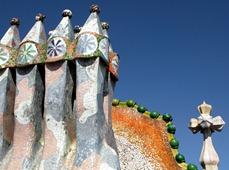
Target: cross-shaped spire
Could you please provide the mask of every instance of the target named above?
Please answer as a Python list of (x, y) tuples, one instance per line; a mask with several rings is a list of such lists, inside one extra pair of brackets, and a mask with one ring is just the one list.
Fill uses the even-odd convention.
[(198, 111), (200, 112), (200, 116), (196, 119), (197, 118), (191, 118), (189, 128), (193, 133), (195, 133), (199, 132), (203, 133), (204, 139), (202, 151), (200, 157), (200, 162), (203, 168), (207, 170), (217, 170), (218, 168), (219, 158), (217, 152), (216, 152), (212, 143), (211, 134), (215, 131), (220, 131), (224, 128), (225, 123), (221, 117), (219, 116), (213, 117), (209, 114), (211, 114), (212, 106), (208, 104), (204, 101), (201, 105), (198, 106)]

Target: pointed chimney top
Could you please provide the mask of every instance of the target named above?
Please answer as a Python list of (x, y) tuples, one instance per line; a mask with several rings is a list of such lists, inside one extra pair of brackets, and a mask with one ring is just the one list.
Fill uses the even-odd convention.
[(95, 13), (99, 14), (100, 13), (100, 9), (98, 5), (97, 4), (93, 4), (90, 9), (90, 13)]
[(72, 11), (68, 9), (65, 9), (62, 13), (62, 14), (63, 17), (67, 17), (71, 18), (72, 16)]
[(46, 17), (46, 16), (41, 13), (38, 13), (35, 18), (36, 21), (40, 21), (43, 22)]
[(66, 38), (71, 40), (71, 42), (74, 38), (74, 34), (71, 22), (72, 12), (70, 10), (66, 9), (62, 12), (63, 19), (62, 17), (62, 19), (55, 29), (49, 32), (49, 36), (51, 36), (48, 38), (54, 38), (52, 37), (58, 36)]
[(95, 33), (99, 35), (103, 35), (103, 33), (101, 24), (98, 14), (100, 10), (99, 9), (98, 5), (92, 5), (91, 9), (91, 13), (87, 19), (81, 30), (80, 34), (82, 34), (86, 32), (86, 33), (90, 32)]
[(38, 44), (45, 44), (47, 40), (46, 37), (45, 29), (43, 24), (44, 18), (45, 20), (45, 15), (44, 15), (40, 13), (38, 14), (37, 14), (35, 18), (36, 20), (36, 22), (30, 30), (26, 35), (22, 41), (21, 43), (24, 43), (26, 41), (32, 41)]
[(20, 20), (19, 19), (14, 17), (14, 18), (11, 19), (10, 24), (11, 25), (13, 26), (14, 25), (18, 27), (20, 24)]
[(75, 26), (74, 27), (73, 31), (74, 29), (74, 33), (79, 33), (81, 30), (83, 28), (78, 25), (77, 25)]
[(12, 48), (18, 48), (20, 43), (20, 38), (18, 29), (19, 23), (20, 23), (18, 18), (12, 18), (10, 22), (11, 26), (4, 35), (0, 41), (1, 44), (8, 46)]
[(102, 22), (102, 24), (101, 24), (103, 29), (104, 29), (108, 30), (109, 28), (109, 24), (106, 22)]
[(109, 38), (108, 32), (109, 26), (110, 25), (106, 22), (101, 22), (102, 32), (105, 37)]

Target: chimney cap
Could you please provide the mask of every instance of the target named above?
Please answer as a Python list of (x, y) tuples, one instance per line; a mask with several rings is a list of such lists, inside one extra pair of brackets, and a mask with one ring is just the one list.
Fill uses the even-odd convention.
[(96, 12), (98, 15), (100, 13), (100, 9), (98, 5), (97, 4), (93, 4), (92, 6), (91, 4), (90, 13), (92, 13)]
[(35, 21), (39, 21), (43, 22), (46, 17), (46, 16), (41, 13), (38, 13), (35, 18), (37, 20)]
[(103, 29), (104, 29), (108, 30), (109, 28), (109, 24), (106, 22), (102, 22), (102, 24), (101, 24)]
[(67, 17), (71, 18), (72, 16), (72, 11), (68, 9), (64, 9), (66, 10), (63, 10), (62, 15), (63, 17)]
[(13, 25), (18, 26), (20, 25), (20, 20), (17, 18), (15, 17), (11, 19), (10, 23), (13, 27)]
[(74, 30), (73, 28), (74, 33), (79, 33), (81, 31), (82, 27), (79, 26), (81, 25), (78, 25), (74, 26)]

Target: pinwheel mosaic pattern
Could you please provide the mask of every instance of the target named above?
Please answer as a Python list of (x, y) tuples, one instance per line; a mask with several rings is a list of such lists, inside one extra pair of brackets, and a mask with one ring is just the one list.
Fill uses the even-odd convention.
[(36, 48), (35, 44), (31, 43), (28, 42), (28, 43), (23, 44), (20, 48), (19, 52), (18, 63), (20, 64), (24, 64), (33, 62), (35, 58), (38, 54), (37, 48)]
[(48, 44), (48, 48), (47, 53), (49, 57), (61, 56), (65, 54), (66, 52), (66, 45), (65, 41), (61, 38), (60, 37), (56, 37), (56, 38), (51, 39)]
[(99, 44), (99, 49), (102, 53), (104, 58), (105, 58), (106, 61), (108, 61), (108, 54), (109, 46), (109, 42), (107, 38), (105, 38), (101, 40)]
[(97, 39), (94, 35), (86, 33), (87, 34), (84, 34), (80, 35), (77, 46), (77, 52), (83, 55), (88, 55), (93, 53), (97, 50), (98, 44)]
[(6, 63), (7, 63), (7, 62), (9, 59), (9, 53), (7, 49), (0, 47), (0, 65), (2, 65)]

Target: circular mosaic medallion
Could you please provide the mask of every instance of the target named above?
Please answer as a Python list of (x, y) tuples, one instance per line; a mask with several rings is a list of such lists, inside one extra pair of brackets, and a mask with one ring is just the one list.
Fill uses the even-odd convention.
[(99, 44), (99, 49), (102, 53), (104, 58), (108, 61), (108, 54), (109, 46), (109, 42), (107, 38), (105, 38), (101, 40)]
[(6, 48), (0, 47), (0, 65), (2, 65), (8, 62), (8, 61), (10, 57), (8, 56), (10, 56), (8, 50)]
[(77, 49), (76, 49), (78, 53), (85, 55), (87, 55), (91, 54), (96, 51), (97, 47), (98, 47), (98, 43), (96, 37), (94, 35), (87, 33), (85, 34), (80, 35), (77, 45)]
[(66, 45), (65, 41), (61, 38), (60, 37), (56, 37), (52, 39), (48, 42), (48, 48), (47, 53), (49, 57), (61, 56), (65, 54), (66, 52)]
[(24, 44), (20, 47), (19, 51), (18, 62), (20, 64), (25, 64), (33, 62), (35, 58), (38, 54), (37, 48), (36, 48), (35, 44), (28, 42)]

